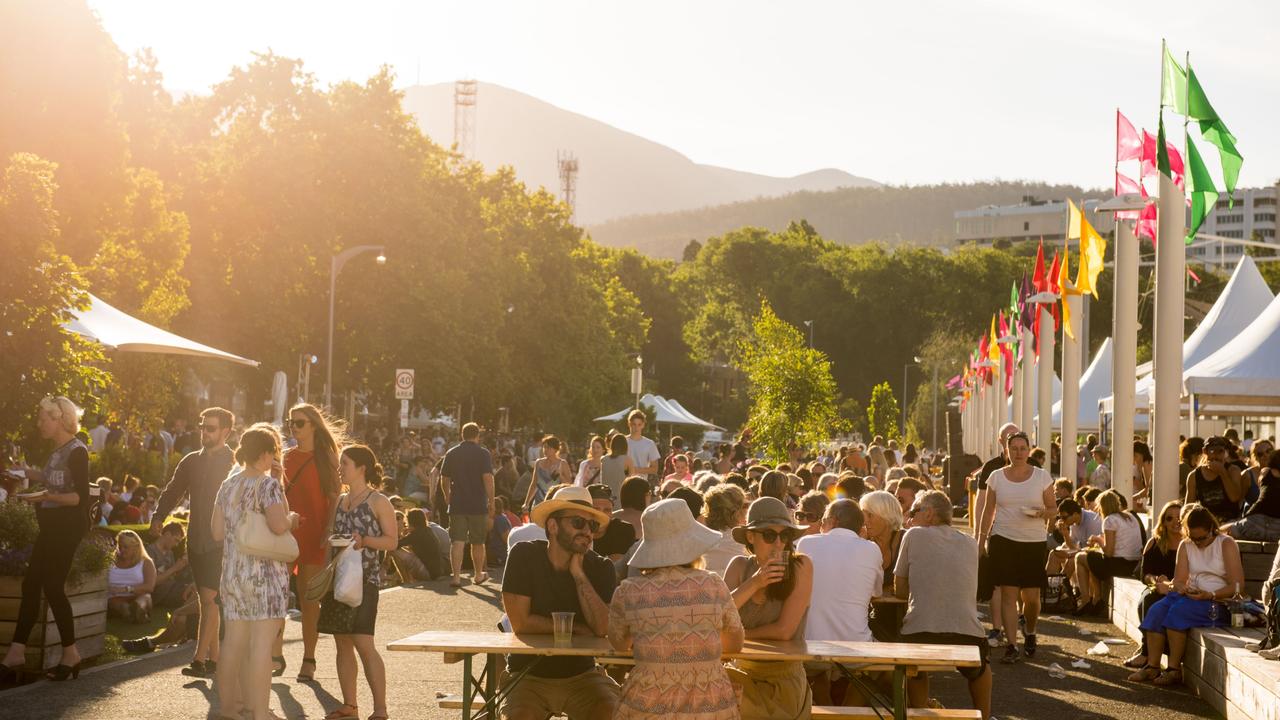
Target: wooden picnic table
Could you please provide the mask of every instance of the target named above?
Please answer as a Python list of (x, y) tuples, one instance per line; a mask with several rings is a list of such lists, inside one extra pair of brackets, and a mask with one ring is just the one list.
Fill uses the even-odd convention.
[[(602, 662), (631, 660), (631, 651), (614, 650), (607, 639), (588, 635), (574, 635), (569, 645), (557, 645), (552, 635), (503, 633), (495, 631), (427, 631), (389, 643), (386, 648), (391, 651), (439, 652), (444, 654), (446, 662), (463, 662), (463, 720), (471, 720), (473, 703), (477, 694), (483, 699), (487, 717), (496, 718), (504, 690), (498, 686), (496, 657), (502, 655), (558, 656), (590, 656)], [(886, 670), (893, 672), (893, 713), (896, 720), (906, 720), (906, 679), (908, 674), (964, 667), (976, 667), (981, 664), (978, 650), (975, 646), (833, 641), (757, 641), (747, 640), (741, 652), (724, 654), (726, 660), (813, 662), (831, 662), (844, 672)], [(472, 664), (474, 655), (484, 655), (488, 657), (482, 678), (473, 677)], [(519, 682), (527, 669), (512, 676), (507, 689)]]

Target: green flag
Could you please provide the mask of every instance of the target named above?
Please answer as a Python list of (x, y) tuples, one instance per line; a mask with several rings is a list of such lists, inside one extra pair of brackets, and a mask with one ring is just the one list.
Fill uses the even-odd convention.
[(1235, 145), (1236, 139), (1227, 128), (1209, 101), (1192, 69), (1188, 64), (1187, 71), (1188, 97), (1187, 116), (1198, 121), (1203, 138), (1218, 148), (1220, 157), (1224, 182), (1229, 201), (1233, 206), (1233, 194), (1243, 160)]
[(1163, 120), (1163, 112), (1160, 112), (1158, 122), (1157, 151), (1157, 168), (1160, 174), (1172, 179), (1172, 173), (1167, 149), (1167, 145)]
[(1188, 100), (1187, 81), (1186, 73), (1173, 57), (1165, 43), (1163, 49), (1162, 83), (1161, 90), (1161, 106), (1170, 108), (1182, 115), (1187, 115)]
[(1189, 230), (1185, 240), (1188, 244), (1193, 241), (1198, 230), (1209, 213), (1214, 209), (1219, 195), (1195, 143), (1188, 140), (1187, 147), (1188, 162), (1187, 181), (1191, 199), (1191, 217)]

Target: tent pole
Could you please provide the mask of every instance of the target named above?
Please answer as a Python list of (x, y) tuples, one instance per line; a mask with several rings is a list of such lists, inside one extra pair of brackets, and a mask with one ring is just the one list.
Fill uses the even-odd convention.
[(1133, 455), (1130, 450), (1134, 437), (1134, 416), (1138, 322), (1137, 315), (1138, 293), (1138, 240), (1134, 235), (1133, 226), (1127, 221), (1117, 219), (1115, 247), (1115, 281), (1112, 374), (1113, 407), (1111, 416), (1112, 486), (1126, 498), (1133, 496)]

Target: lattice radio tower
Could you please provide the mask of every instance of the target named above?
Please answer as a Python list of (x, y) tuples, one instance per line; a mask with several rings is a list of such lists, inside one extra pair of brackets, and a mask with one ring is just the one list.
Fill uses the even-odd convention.
[(456, 150), (465, 161), (475, 160), (476, 126), (476, 108), (478, 89), (477, 80), (457, 80), (455, 84), (455, 110), (454, 145)]
[(570, 221), (574, 221), (576, 214), (576, 196), (577, 176), (579, 169), (579, 163), (575, 156), (569, 151), (559, 151), (557, 160), (561, 189), (561, 197), (570, 210)]

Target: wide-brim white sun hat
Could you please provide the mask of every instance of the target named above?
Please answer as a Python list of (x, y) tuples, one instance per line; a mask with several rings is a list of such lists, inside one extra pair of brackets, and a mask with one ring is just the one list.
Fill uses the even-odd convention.
[(641, 520), (644, 537), (629, 563), (632, 568), (645, 569), (686, 565), (698, 559), (721, 541), (721, 533), (699, 523), (693, 516), (687, 503), (683, 499), (671, 498), (654, 503), (644, 510)]

